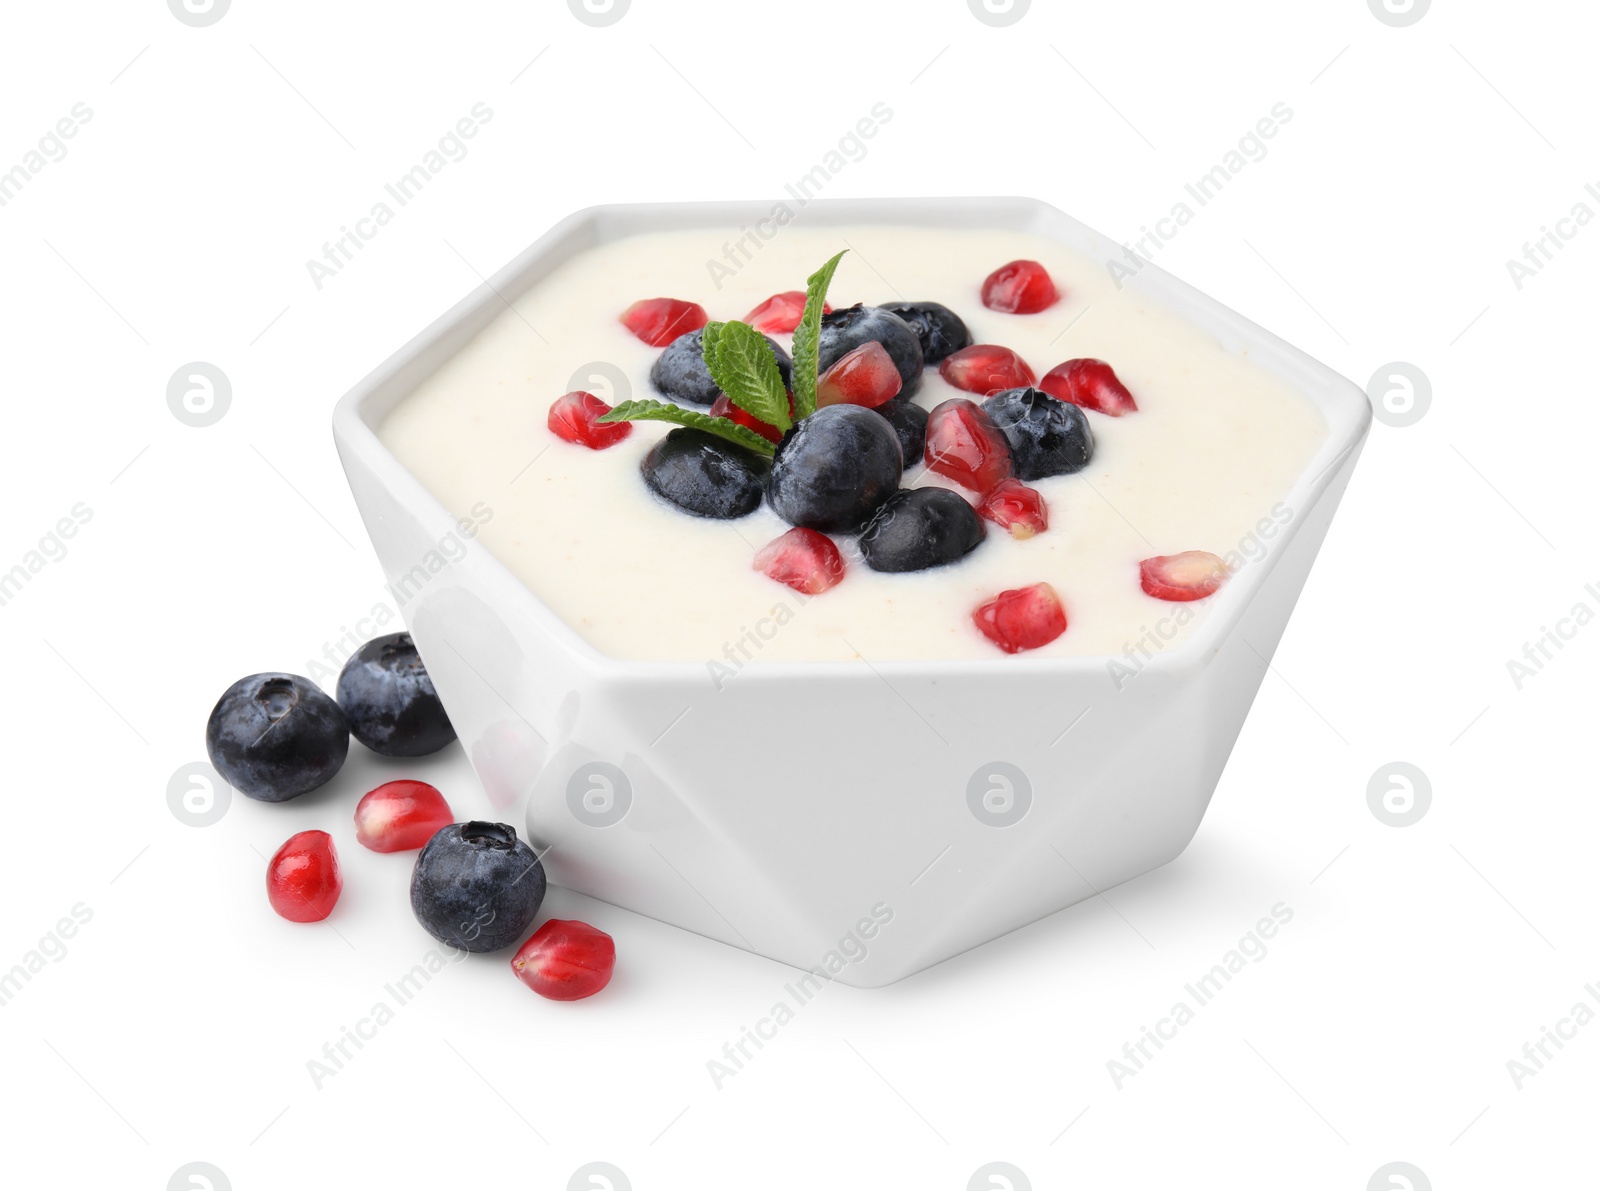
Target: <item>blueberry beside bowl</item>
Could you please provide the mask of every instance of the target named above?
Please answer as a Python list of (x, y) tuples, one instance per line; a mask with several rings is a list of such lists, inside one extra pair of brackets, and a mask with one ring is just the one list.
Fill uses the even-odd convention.
[(212, 710), (206, 728), (207, 754), (221, 776), (235, 789), (258, 801), (279, 802), (298, 797), (327, 783), (344, 764), (349, 748), (349, 724), (339, 705), (308, 678), (284, 672), (264, 672), (241, 678), (227, 689)]
[(420, 924), (439, 941), (455, 948), (479, 954), (499, 950), (517, 943), (535, 919), (546, 892), (546, 876), (539, 858), (509, 825), (472, 820), (441, 828), (418, 854), (410, 886), (411, 905)]
[(365, 746), (382, 755), (392, 757), (418, 757), (438, 752), (457, 737), (409, 632), (399, 632), (368, 641), (346, 661), (337, 683), (337, 700), (348, 721), (351, 733)]

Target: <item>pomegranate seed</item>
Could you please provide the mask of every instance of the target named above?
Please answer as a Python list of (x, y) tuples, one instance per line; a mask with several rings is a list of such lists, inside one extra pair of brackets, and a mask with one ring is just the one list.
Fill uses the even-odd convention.
[(633, 302), (621, 316), (620, 321), (640, 339), (651, 346), (665, 347), (681, 335), (702, 328), (708, 321), (707, 313), (701, 305), (670, 298), (656, 298)]
[(956, 388), (985, 395), (1011, 388), (1035, 385), (1035, 373), (1017, 353), (1008, 348), (987, 344), (976, 344), (959, 350), (946, 357), (939, 365), (940, 376)]
[[(728, 418), (737, 424), (749, 428), (775, 444), (782, 440), (782, 432), (775, 427), (756, 418), (740, 407), (733, 404), (727, 394), (721, 394), (712, 404), (709, 411), (711, 416)], [(793, 396), (789, 394), (789, 412), (792, 419), (794, 413)]]
[(1066, 361), (1049, 371), (1039, 383), (1038, 387), (1059, 400), (1115, 417), (1138, 410), (1133, 397), (1108, 363), (1097, 359), (1081, 358)]
[(894, 398), (902, 388), (902, 379), (894, 361), (880, 343), (871, 339), (842, 356), (819, 378), (817, 404), (819, 408), (826, 405), (848, 403), (875, 408)]
[(845, 564), (837, 547), (831, 539), (816, 530), (804, 528), (792, 528), (757, 551), (753, 563), (754, 569), (802, 593), (815, 595), (836, 586), (844, 576)]
[(394, 780), (378, 786), (361, 798), (355, 811), (357, 841), (372, 851), (385, 853), (421, 849), (439, 829), (455, 822), (452, 811), (438, 789), (424, 782), (412, 780)]
[(1033, 260), (1015, 260), (997, 269), (986, 278), (982, 287), (982, 301), (986, 307), (1000, 312), (1028, 314), (1044, 310), (1056, 302), (1059, 296), (1056, 286), (1043, 265)]
[(327, 919), (341, 894), (342, 880), (332, 839), (326, 831), (308, 830), (293, 835), (277, 850), (267, 866), (267, 894), (273, 909), (279, 916), (293, 922), (312, 922)]
[(1177, 602), (1192, 601), (1208, 597), (1216, 592), (1228, 575), (1226, 564), (1220, 557), (1205, 551), (1187, 551), (1173, 555), (1148, 558), (1140, 562), (1141, 585), (1145, 593), (1159, 599)]
[(588, 392), (575, 391), (564, 395), (552, 403), (547, 420), (548, 428), (562, 440), (598, 450), (607, 448), (628, 437), (632, 430), (631, 422), (601, 423), (597, 419), (611, 412), (612, 407)]
[(981, 516), (1005, 528), (1017, 539), (1025, 539), (1045, 531), (1048, 526), (1048, 515), (1046, 503), (1038, 491), (1013, 478), (1003, 480), (983, 498), (978, 507)]
[(581, 921), (549, 919), (523, 945), (511, 961), (511, 966), (518, 979), (538, 994), (549, 999), (566, 1001), (586, 998), (602, 990), (610, 981), (615, 965), (615, 945), (611, 936)]
[(1040, 647), (1058, 638), (1067, 628), (1067, 617), (1058, 595), (1049, 583), (1039, 583), (1023, 588), (1004, 591), (978, 608), (973, 614), (974, 622), (982, 632), (1005, 652), (1012, 653)]
[(929, 413), (924, 457), (927, 468), (979, 493), (989, 492), (1011, 473), (1012, 463), (1009, 444), (984, 409), (966, 398), (953, 398), (939, 404)]
[[(747, 314), (742, 321), (767, 334), (788, 334), (795, 330), (802, 317), (806, 293), (797, 289), (776, 294), (760, 304)], [(824, 302), (823, 313), (830, 313), (832, 308)]]

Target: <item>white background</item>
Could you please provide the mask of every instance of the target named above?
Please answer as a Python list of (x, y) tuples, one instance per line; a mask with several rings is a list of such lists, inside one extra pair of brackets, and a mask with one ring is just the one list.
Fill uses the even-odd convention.
[[(1518, 290), (1504, 263), (1598, 187), (1589, 6), (1442, 2), (1409, 29), (1386, 26), (1363, 3), (1045, 4), (1008, 29), (986, 27), (960, 2), (636, 3), (615, 26), (591, 28), (554, 0), (443, 6), (239, 0), (210, 28), (186, 27), (160, 1), (8, 5), (0, 48), (0, 170), (14, 166), (78, 102), (94, 116), (0, 211), (7, 390), (0, 570), (18, 562), (79, 501), (93, 517), (0, 613), (8, 664), (9, 839), (0, 868), (0, 970), (22, 960), (80, 902), (93, 916), (0, 1012), (8, 1185), (161, 1188), (186, 1162), (212, 1162), (234, 1188), (484, 1185), (562, 1188), (584, 1162), (614, 1162), (634, 1187), (963, 1187), (984, 1162), (1012, 1162), (1034, 1186), (1362, 1188), (1385, 1162), (1410, 1161), (1438, 1188), (1568, 1186), (1592, 1159), (1600, 1022), (1586, 1027), (1518, 1090), (1505, 1065), (1600, 982), (1594, 918), (1596, 627), (1585, 627), (1519, 691), (1505, 663), (1581, 601), (1600, 611), (1594, 509), (1596, 224)], [(605, 995), (573, 1006), (538, 1001), (493, 961), (448, 968), (319, 1090), (305, 1065), (431, 948), (404, 905), (409, 861), (345, 847), (346, 893), (326, 927), (280, 922), (262, 897), (263, 856), (303, 826), (345, 832), (353, 798), (392, 770), (358, 755), (333, 785), (286, 808), (237, 800), (214, 827), (188, 827), (166, 808), (168, 777), (202, 755), (202, 722), (223, 687), (252, 670), (299, 670), (387, 596), (333, 452), (329, 411), (343, 390), (560, 217), (591, 202), (776, 196), (880, 100), (894, 118), (826, 192), (837, 197), (1004, 193), (1038, 196), (1118, 238), (1135, 239), (1281, 100), (1294, 120), (1156, 259), (1364, 385), (1380, 364), (1409, 360), (1432, 380), (1433, 407), (1412, 427), (1378, 425), (1197, 840), (1170, 866), (883, 991), (830, 987), (720, 1091), (705, 1064), (778, 998), (790, 969), (557, 890), (546, 906), (614, 933), (621, 965)], [(1250, 967), (1120, 1091), (1105, 1066), (1278, 901), (1295, 916)], [(480, 101), (495, 117), (434, 183), (319, 292), (304, 266)], [(234, 386), (227, 416), (198, 430), (168, 412), (167, 378), (194, 359), (215, 363)], [(1434, 803), (1417, 825), (1395, 829), (1367, 809), (1368, 778), (1396, 759), (1427, 772)], [(463, 791), (475, 780), (455, 748), (411, 772)]]

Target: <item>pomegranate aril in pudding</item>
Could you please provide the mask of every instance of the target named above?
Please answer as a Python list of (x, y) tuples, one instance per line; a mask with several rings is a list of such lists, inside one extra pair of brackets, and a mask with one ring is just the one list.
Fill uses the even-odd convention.
[(665, 347), (685, 333), (703, 328), (708, 320), (707, 312), (698, 304), (670, 298), (655, 298), (637, 301), (628, 307), (620, 317), (620, 321), (637, 337), (650, 346)]
[(1208, 597), (1218, 590), (1228, 574), (1225, 562), (1215, 554), (1204, 551), (1186, 551), (1173, 555), (1148, 558), (1140, 562), (1140, 581), (1145, 593), (1155, 598), (1176, 602), (1194, 601)]
[(980, 516), (1008, 530), (1015, 539), (1026, 539), (1045, 531), (1048, 526), (1047, 506), (1042, 495), (1036, 490), (1013, 478), (1003, 480), (983, 498), (978, 507)]
[(1055, 303), (1059, 296), (1056, 286), (1043, 265), (1036, 261), (1023, 259), (1010, 262), (997, 269), (986, 278), (982, 287), (982, 301), (986, 307), (1000, 312), (1026, 314), (1042, 311)]
[(878, 342), (869, 340), (838, 359), (818, 380), (817, 406), (846, 403), (875, 408), (893, 399), (902, 389), (902, 379), (892, 358)]
[(551, 405), (547, 420), (548, 429), (565, 441), (597, 450), (605, 449), (627, 438), (632, 433), (632, 424), (628, 422), (602, 423), (598, 419), (611, 412), (612, 407), (588, 392), (574, 391), (559, 398)]
[[(723, 394), (714, 401), (709, 410), (710, 416), (727, 418), (753, 431), (772, 442), (777, 443), (781, 441), (782, 433), (775, 427), (756, 418), (740, 407), (734, 404), (727, 395)], [(794, 416), (792, 394), (790, 400), (790, 415)]]
[(395, 780), (381, 784), (362, 797), (355, 810), (357, 841), (372, 851), (383, 853), (421, 849), (440, 828), (456, 821), (450, 807), (438, 789), (428, 783), (412, 780)]
[(609, 983), (615, 967), (615, 944), (611, 936), (581, 921), (549, 919), (519, 948), (511, 963), (513, 972), (521, 982), (543, 997), (554, 1000), (579, 1000), (598, 993)]
[[(788, 334), (794, 332), (801, 319), (805, 300), (805, 291), (793, 290), (774, 294), (751, 311), (741, 320), (768, 334)], [(824, 302), (823, 313), (829, 313), (833, 308)]]
[(1005, 652), (1014, 653), (1041, 647), (1058, 638), (1067, 628), (1067, 617), (1058, 595), (1049, 583), (1039, 583), (1023, 588), (1004, 591), (975, 610), (973, 620), (979, 630)]
[(830, 538), (815, 530), (797, 527), (789, 530), (760, 549), (754, 557), (753, 569), (804, 594), (819, 594), (837, 585), (844, 577), (845, 565), (838, 548)]
[(279, 916), (293, 922), (315, 922), (327, 918), (337, 902), (342, 888), (342, 879), (332, 839), (326, 831), (308, 830), (292, 835), (277, 851), (269, 861), (266, 880), (269, 903)]
[(1012, 463), (1010, 449), (1005, 437), (982, 408), (966, 398), (952, 398), (936, 406), (929, 414), (924, 455), (926, 467), (980, 494), (989, 492), (1011, 473)]
[(998, 345), (977, 344), (955, 351), (939, 364), (939, 373), (944, 380), (956, 388), (985, 395), (1011, 388), (1032, 386), (1035, 382), (1035, 374), (1029, 365), (1013, 350)]
[(1105, 361), (1089, 358), (1080, 358), (1067, 361), (1050, 370), (1038, 384), (1040, 389), (1059, 400), (1114, 417), (1138, 410), (1131, 393)]

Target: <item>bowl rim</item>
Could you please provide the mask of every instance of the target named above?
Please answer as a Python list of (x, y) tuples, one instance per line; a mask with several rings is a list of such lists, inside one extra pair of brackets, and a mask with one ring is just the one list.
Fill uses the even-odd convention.
[[(334, 406), (331, 428), (348, 474), (352, 459), (364, 465), (399, 503), (441, 538), (457, 527), (457, 519), (382, 442), (377, 433), (383, 418), (424, 379), (555, 265), (584, 248), (654, 231), (749, 224), (798, 205), (791, 199), (595, 204), (569, 214), (454, 304), (348, 390)], [(1214, 598), (1200, 625), (1180, 644), (1146, 659), (1138, 674), (1189, 675), (1213, 659), (1331, 484), (1340, 465), (1363, 444), (1373, 413), (1365, 390), (1321, 362), (1144, 258), (1144, 263), (1123, 283), (1143, 293), (1293, 385), (1323, 415), (1329, 434), (1282, 499), (1296, 515), (1283, 532), (1269, 539), (1263, 555), (1235, 573)], [(937, 198), (810, 198), (799, 202), (799, 216), (812, 224), (879, 223), (971, 228), (977, 220), (996, 229), (1034, 231), (1108, 265), (1133, 251), (1040, 200), (1018, 196)], [(1109, 676), (1109, 663), (1123, 654), (1090, 654), (1055, 657), (998, 654), (993, 658), (758, 660), (736, 669), (740, 687), (824, 677), (864, 676), (871, 681), (991, 677), (1018, 669), (1064, 676)], [(572, 661), (610, 677), (650, 685), (707, 679), (713, 660), (633, 659), (607, 654), (583, 638), (487, 549), (472, 541), (464, 558), (449, 565), (475, 568), (500, 598), (519, 605)]]

